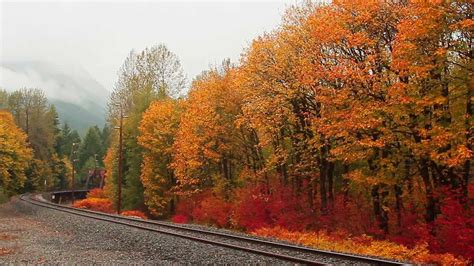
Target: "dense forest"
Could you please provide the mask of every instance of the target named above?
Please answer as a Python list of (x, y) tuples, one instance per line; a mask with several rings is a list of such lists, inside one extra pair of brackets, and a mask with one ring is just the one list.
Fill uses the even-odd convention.
[[(107, 147), (109, 135), (107, 126), (101, 130), (96, 126), (90, 128), (82, 141), (77, 131), (70, 128), (67, 123), (60, 125), (58, 115), (54, 105), (49, 104), (47, 99), (41, 89), (30, 89), (24, 88), (10, 93), (4, 90), (0, 90), (0, 114), (1, 118), (0, 165), (0, 199), (4, 199), (12, 194), (30, 191), (41, 191), (66, 189), (71, 187), (72, 177), (72, 162), (74, 161), (78, 175), (75, 181), (78, 187), (84, 186), (90, 169), (99, 168), (103, 165), (102, 159)], [(77, 151), (73, 153), (73, 143), (77, 143)]]
[[(474, 261), (474, 186), (472, 182), (474, 69), (473, 56), (474, 37), (473, 2), (466, 0), (436, 1), (382, 1), (338, 0), (328, 4), (305, 4), (287, 9), (280, 27), (255, 39), (243, 53), (238, 64), (226, 60), (195, 78), (185, 97), (186, 81), (178, 58), (163, 45), (154, 46), (139, 52), (132, 51), (123, 64), (108, 105), (107, 127), (102, 131), (95, 127), (90, 129), (79, 150), (79, 169), (90, 167), (93, 154), (98, 154), (107, 172), (104, 191), (92, 191), (86, 206), (112, 212), (116, 208), (119, 147), (118, 133), (113, 129), (123, 117), (123, 209), (141, 211), (154, 218), (170, 219), (176, 222), (192, 222), (236, 229), (317, 247), (425, 263), (453, 264)], [(19, 192), (22, 181), (36, 189), (39, 185), (34, 171), (50, 171), (55, 179), (47, 182), (48, 186), (54, 186), (60, 171), (70, 171), (70, 163), (66, 161), (74, 133), (58, 128), (53, 106), (42, 106), (43, 123), (32, 124), (25, 106), (20, 113), (14, 103), (9, 109), (13, 115), (3, 114), (7, 127), (14, 128), (13, 120), (26, 134), (6, 135), (24, 143), (28, 139), (31, 149), (19, 144), (14, 155), (25, 159), (34, 156), (33, 164), (14, 164), (15, 171), (0, 169), (0, 173), (9, 172), (2, 186)], [(8, 103), (16, 100), (14, 92), (8, 96)]]
[[(283, 235), (279, 230), (326, 232), (352, 236), (368, 235), (379, 240), (389, 240), (412, 248), (427, 243), (430, 252), (448, 252), (474, 259), (474, 222), (471, 207), (472, 203), (471, 162), (472, 158), (473, 36), (472, 4), (468, 1), (336, 1), (323, 6), (308, 4), (287, 10), (280, 27), (255, 39), (236, 65), (226, 61), (195, 78), (186, 97), (178, 98), (183, 82), (179, 61), (161, 46), (130, 54), (124, 64), (111, 100), (109, 115), (111, 123), (117, 124), (118, 110), (115, 103), (120, 103), (129, 117), (125, 119), (124, 178), (124, 208), (141, 209), (156, 217), (171, 218), (177, 221), (191, 221), (251, 231), (279, 227), (276, 231), (264, 231), (277, 237)], [(105, 190), (115, 203), (117, 172), (117, 137), (104, 158), (109, 175)]]

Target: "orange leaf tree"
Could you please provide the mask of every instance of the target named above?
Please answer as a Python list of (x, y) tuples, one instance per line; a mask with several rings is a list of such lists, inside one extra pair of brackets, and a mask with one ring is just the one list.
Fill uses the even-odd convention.
[(172, 165), (177, 178), (178, 191), (184, 193), (193, 193), (213, 186), (221, 190), (225, 191), (232, 187), (243, 168), (249, 167), (250, 159), (248, 154), (252, 148), (247, 143), (248, 133), (236, 123), (238, 116), (242, 114), (241, 108), (243, 96), (239, 88), (234, 85), (234, 69), (228, 62), (224, 62), (221, 70), (213, 69), (204, 73), (194, 81), (188, 98), (184, 105), (184, 109), (174, 146), (174, 156)]

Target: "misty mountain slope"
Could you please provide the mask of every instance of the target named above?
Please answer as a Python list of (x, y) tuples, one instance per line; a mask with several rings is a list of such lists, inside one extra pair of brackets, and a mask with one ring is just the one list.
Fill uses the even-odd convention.
[(103, 114), (98, 114), (95, 112), (89, 110), (78, 105), (58, 100), (52, 100), (51, 103), (54, 104), (60, 117), (61, 122), (67, 122), (72, 128), (77, 129), (80, 135), (84, 136), (88, 127), (95, 125), (97, 125), (100, 127), (105, 124), (105, 118)]
[(43, 89), (50, 102), (56, 106), (61, 122), (68, 122), (74, 128), (82, 132), (88, 127), (95, 124), (102, 126), (105, 122), (105, 108), (109, 93), (104, 87), (93, 78), (81, 67), (68, 65), (56, 65), (41, 61), (17, 61), (13, 62), (0, 62), (1, 71), (0, 86), (10, 91), (13, 91), (24, 87), (31, 88), (38, 88)]

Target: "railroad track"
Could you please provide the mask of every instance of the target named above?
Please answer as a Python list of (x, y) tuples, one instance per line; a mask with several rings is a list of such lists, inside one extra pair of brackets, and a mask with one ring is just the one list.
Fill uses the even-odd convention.
[[(408, 265), (404, 263), (362, 256), (315, 249), (294, 245), (232, 234), (205, 230), (157, 221), (151, 220), (144, 220), (136, 218), (104, 213), (88, 210), (75, 208), (40, 200), (27, 194), (22, 194), (20, 199), (31, 204), (42, 207), (56, 210), (88, 218), (109, 222), (143, 230), (169, 235), (209, 244), (261, 255), (299, 264), (314, 265), (327, 265), (310, 257), (321, 256), (340, 259), (356, 263), (375, 265)], [(286, 254), (289, 251), (297, 252), (298, 256)], [(274, 251), (268, 251), (269, 248)]]

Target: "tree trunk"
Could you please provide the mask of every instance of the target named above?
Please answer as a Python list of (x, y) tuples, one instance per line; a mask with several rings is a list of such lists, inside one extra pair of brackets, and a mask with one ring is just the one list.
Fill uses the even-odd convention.
[(425, 218), (428, 223), (432, 222), (435, 220), (437, 213), (436, 209), (437, 211), (436, 202), (433, 193), (433, 185), (431, 181), (427, 159), (423, 158), (422, 158), (420, 162), (420, 173), (422, 177), (426, 192), (426, 205), (427, 203)]
[[(470, 85), (468, 82), (467, 89), (466, 104), (465, 127), (466, 132), (465, 136), (466, 142), (466, 146), (468, 150), (473, 151), (472, 140), (473, 142), (473, 133), (474, 129), (471, 126), (471, 119), (473, 114), (472, 99), (474, 97), (473, 93), (474, 87), (474, 78), (471, 74)], [(468, 192), (469, 180), (471, 176), (471, 160), (469, 159), (464, 162), (463, 169), (462, 191), (463, 193), (464, 199), (468, 200)]]
[(327, 212), (327, 194), (326, 187), (327, 167), (327, 161), (324, 159), (323, 158), (320, 169), (320, 175), (319, 182), (320, 190), (321, 208), (321, 212), (324, 216)]
[(404, 172), (404, 180), (407, 184), (408, 190), (408, 192), (411, 196), (413, 193), (413, 184), (412, 179), (410, 175), (410, 170), (412, 163), (412, 162), (411, 158), (407, 158), (405, 159)]
[(333, 186), (334, 170), (335, 166), (334, 162), (329, 162), (328, 165), (327, 173), (328, 187), (328, 198), (330, 206), (332, 207), (334, 202)]
[[(344, 177), (343, 180), (343, 189), (344, 197), (343, 201), (344, 207), (346, 207), (348, 202), (349, 202), (349, 179)], [(344, 174), (347, 174), (349, 171), (349, 167), (346, 163), (344, 166)]]
[(389, 193), (385, 188), (381, 193), (381, 209), (380, 226), (386, 235), (389, 234), (389, 228), (388, 223), (389, 219), (387, 210), (386, 199), (388, 197)]
[(395, 185), (394, 188), (396, 203), (397, 222), (398, 228), (401, 229), (402, 225), (402, 220), (401, 222), (402, 217), (402, 213), (401, 213), (403, 206), (402, 200), (401, 198), (403, 191), (402, 192), (402, 187), (399, 185)]
[(388, 232), (388, 215), (386, 211), (384, 210), (383, 205), (385, 199), (388, 195), (388, 191), (383, 191), (381, 196), (379, 192), (380, 186), (375, 184), (372, 188), (371, 193), (373, 204), (373, 209), (376, 220), (379, 227), (381, 229), (387, 234)]
[(313, 178), (308, 178), (307, 183), (307, 192), (308, 202), (312, 211), (314, 211), (314, 184), (313, 186), (314, 180), (311, 179)]
[(378, 192), (379, 186), (377, 185), (375, 185), (372, 187), (371, 194), (373, 206), (373, 212), (377, 222), (379, 225), (379, 221), (381, 213), (380, 199), (379, 194), (379, 190)]

